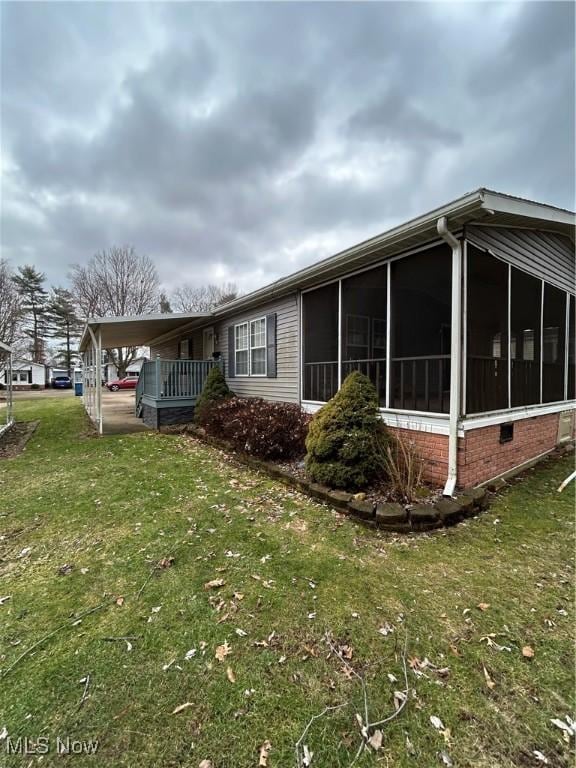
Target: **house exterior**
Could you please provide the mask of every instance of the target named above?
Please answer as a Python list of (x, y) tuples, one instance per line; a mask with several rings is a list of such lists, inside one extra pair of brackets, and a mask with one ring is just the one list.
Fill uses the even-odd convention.
[[(13, 358), (11, 375), (12, 383), (13, 391), (26, 390), (39, 387), (44, 388), (46, 385), (46, 365), (21, 358)], [(3, 383), (6, 384), (9, 376), (9, 372), (4, 370), (3, 379)]]
[[(118, 370), (116, 366), (113, 362), (102, 362), (103, 374), (103, 380), (106, 382), (110, 382), (118, 379)], [(147, 362), (148, 358), (144, 356), (135, 359), (126, 367), (126, 376), (139, 376), (141, 370), (144, 363)]]
[[(381, 416), (388, 426), (412, 439), (425, 460), (425, 478), (442, 486), (448, 496), (458, 487), (481, 484), (544, 454), (574, 435), (575, 381), (575, 298), (574, 213), (558, 208), (481, 189), (201, 316), (181, 316), (181, 322), (147, 339), (153, 361), (144, 365), (139, 397), (141, 417), (154, 426), (190, 419), (194, 398), (180, 399), (178, 382), (186, 381), (189, 395), (192, 372), (215, 362), (223, 367), (228, 384), (237, 395), (297, 403), (313, 413), (335, 394), (347, 373), (359, 369), (373, 381), (379, 394)], [(158, 397), (146, 400), (147, 380)], [(89, 321), (101, 330), (103, 319)], [(169, 395), (170, 405), (157, 399)]]

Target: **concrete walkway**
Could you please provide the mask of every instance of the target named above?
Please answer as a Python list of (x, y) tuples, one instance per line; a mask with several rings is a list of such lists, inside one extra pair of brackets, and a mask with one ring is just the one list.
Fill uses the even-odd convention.
[(110, 392), (104, 388), (102, 393), (103, 415), (103, 431), (104, 435), (118, 434), (125, 434), (144, 431), (148, 431), (149, 429), (140, 418), (136, 417), (134, 411), (135, 394), (133, 390)]

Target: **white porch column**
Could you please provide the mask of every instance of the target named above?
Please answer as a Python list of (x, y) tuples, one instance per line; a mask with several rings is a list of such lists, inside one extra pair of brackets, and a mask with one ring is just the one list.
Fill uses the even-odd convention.
[(102, 357), (101, 328), (99, 328), (97, 337), (96, 358), (96, 395), (97, 417), (99, 435), (103, 433), (103, 422), (102, 399)]

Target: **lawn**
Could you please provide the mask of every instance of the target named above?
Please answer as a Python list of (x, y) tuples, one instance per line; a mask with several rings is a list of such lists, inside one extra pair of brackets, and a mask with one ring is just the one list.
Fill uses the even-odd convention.
[[(179, 436), (146, 433), (98, 438), (91, 435), (78, 400), (17, 401), (17, 419), (40, 419), (39, 427), (21, 456), (0, 462), (0, 599), (0, 640), (0, 738), (4, 727), (10, 739), (48, 737), (50, 751), (42, 757), (6, 754), (7, 739), (0, 740), (0, 766), (57, 765), (151, 768), (194, 767), (209, 759), (215, 768), (236, 768), (297, 766), (295, 745), (313, 715), (343, 704), (313, 722), (303, 742), (313, 754), (312, 768), (349, 767), (361, 742), (356, 713), (365, 718), (364, 690), (371, 723), (391, 715), (404, 685), (404, 657), (407, 662), (409, 693), (402, 712), (383, 726), (382, 748), (359, 755), (356, 766), (505, 768), (572, 765), (571, 747), (551, 720), (573, 714), (573, 622), (574, 484), (560, 496), (555, 490), (572, 469), (572, 458), (548, 461), (500, 495), (487, 513), (454, 528), (425, 535), (397, 536), (372, 531), (226, 458), (222, 453)], [(99, 741), (96, 755), (57, 756), (55, 737)], [(222, 586), (205, 587), (212, 580), (223, 580)]]

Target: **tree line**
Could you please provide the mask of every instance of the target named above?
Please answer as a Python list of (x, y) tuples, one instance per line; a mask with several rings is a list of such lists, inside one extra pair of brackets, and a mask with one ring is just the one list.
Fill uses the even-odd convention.
[[(71, 374), (78, 357), (78, 343), (87, 318), (109, 316), (125, 317), (145, 314), (181, 312), (205, 312), (239, 296), (235, 284), (196, 286), (184, 283), (171, 294), (162, 289), (155, 265), (149, 257), (137, 253), (132, 246), (114, 246), (97, 253), (84, 264), (73, 264), (69, 274), (69, 288), (58, 285), (47, 287), (45, 274), (32, 265), (26, 264), (13, 269), (6, 260), (0, 259), (0, 340), (14, 347), (17, 353), (38, 363), (50, 364), (67, 369)], [(137, 347), (106, 349), (107, 360), (116, 366), (120, 377), (139, 353)]]

